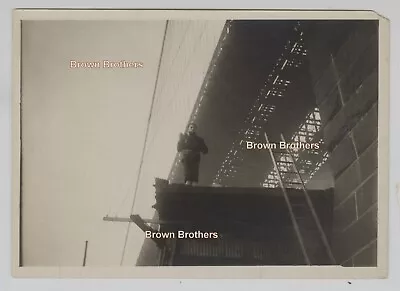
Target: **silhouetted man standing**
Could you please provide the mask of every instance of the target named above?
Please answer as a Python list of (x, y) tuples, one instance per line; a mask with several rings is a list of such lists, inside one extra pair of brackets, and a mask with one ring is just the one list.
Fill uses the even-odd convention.
[(193, 123), (190, 123), (185, 134), (180, 133), (180, 138), (177, 147), (178, 152), (181, 153), (181, 162), (183, 163), (184, 171), (184, 180), (186, 185), (193, 185), (198, 183), (199, 169), (200, 161), (201, 157), (201, 153), (206, 154), (208, 153), (208, 149), (203, 139), (196, 134), (197, 125)]

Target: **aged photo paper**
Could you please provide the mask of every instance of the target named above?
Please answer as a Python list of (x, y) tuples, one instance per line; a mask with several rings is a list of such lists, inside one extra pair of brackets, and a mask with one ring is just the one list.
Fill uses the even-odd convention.
[(389, 40), (389, 20), (371, 11), (186, 10), (42, 10), (16, 9), (13, 16), (13, 275), (17, 277), (116, 278), (386, 278), (388, 270)]

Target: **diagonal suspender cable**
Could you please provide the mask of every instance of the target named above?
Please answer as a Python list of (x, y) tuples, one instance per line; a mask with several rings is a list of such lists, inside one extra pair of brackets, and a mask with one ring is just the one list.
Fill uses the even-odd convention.
[[(269, 147), (269, 151), (271, 158), (272, 161), (278, 177), (278, 181), (288, 208), (289, 213), (294, 229), (296, 235), (303, 255), (306, 263), (307, 265), (311, 265), (311, 263), (305, 247), (304, 241), (297, 221), (294, 214), (293, 209), (284, 185), (282, 179), (281, 172), (280, 174), (279, 168), (276, 162), (274, 154), (271, 148)], [(266, 132), (264, 134), (266, 141), (268, 144), (270, 143), (267, 135)]]
[[(292, 165), (298, 177), (301, 182), (302, 189), (304, 193), (306, 200), (307, 203), (313, 217), (314, 221), (315, 222), (320, 235), (324, 246), (331, 262), (334, 266), (336, 264), (336, 260), (335, 259), (328, 240), (325, 233), (315, 209), (314, 205), (309, 195), (303, 180), (297, 167), (295, 161), (291, 152), (286, 147), (286, 151), (289, 155), (292, 161)], [(281, 140), (286, 143), (286, 141), (282, 133), (281, 135)]]
[[(150, 123), (152, 115), (153, 107), (158, 83), (161, 64), (163, 54), (164, 50), (166, 36), (169, 23), (169, 19), (166, 22), (163, 39), (162, 46), (159, 59), (158, 68), (155, 82), (151, 105), (146, 129), (145, 134), (145, 138), (142, 150), (140, 163), (137, 177), (136, 182), (131, 210), (131, 214), (132, 214), (134, 207), (136, 199), (140, 176), (143, 163), (146, 146), (147, 141), (149, 132)], [(125, 238), (120, 265), (122, 266), (124, 260), (129, 233), (130, 227), (131, 222), (128, 222), (128, 225)]]

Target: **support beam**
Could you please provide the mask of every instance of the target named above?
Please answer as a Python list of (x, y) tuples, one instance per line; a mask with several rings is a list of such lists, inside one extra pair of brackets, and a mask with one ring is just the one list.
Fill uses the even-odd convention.
[(154, 232), (157, 230), (155, 230), (151, 227), (147, 225), (139, 215), (131, 215), (130, 217), (132, 222), (133, 222), (144, 232), (149, 231)]
[[(189, 222), (181, 221), (167, 221), (163, 220), (147, 219), (139, 218), (145, 223), (163, 225), (172, 225), (170, 224), (179, 225), (190, 224)], [(131, 218), (125, 217), (121, 217), (113, 216), (115, 217), (106, 216), (104, 218), (103, 216), (103, 221), (116, 222), (134, 222)]]
[(130, 218), (124, 217), (107, 217), (109, 216), (103, 217), (104, 222), (105, 221), (120, 222), (129, 222), (127, 223), (133, 222), (140, 228), (145, 232), (146, 231), (151, 231), (153, 232), (157, 230), (155, 230), (146, 224), (147, 223), (155, 223), (148, 219), (144, 220), (138, 215), (131, 215)]
[[(124, 217), (111, 217), (107, 216), (102, 218), (104, 221), (121, 222), (129, 222), (127, 223), (133, 222), (144, 232), (149, 231), (153, 232), (157, 232), (158, 231), (154, 229), (146, 224), (147, 223), (151, 223), (158, 224), (149, 219), (145, 219), (145, 220), (140, 217), (140, 215), (131, 215), (130, 218)], [(165, 244), (165, 243), (164, 239), (155, 239), (151, 239), (156, 243), (158, 247), (163, 248)]]
[(125, 217), (113, 217), (105, 216), (104, 218), (103, 216), (103, 221), (116, 222), (131, 222), (133, 221), (129, 218)]

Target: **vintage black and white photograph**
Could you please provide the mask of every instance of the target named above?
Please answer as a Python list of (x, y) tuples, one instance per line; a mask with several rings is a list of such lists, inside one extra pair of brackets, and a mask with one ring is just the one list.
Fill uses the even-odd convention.
[(361, 267), (372, 277), (379, 277), (372, 271), (386, 269), (386, 227), (387, 187), (387, 125), (388, 96), (382, 83), (385, 57), (382, 20), (372, 12), (346, 17), (339, 13), (324, 17), (320, 12), (306, 14), (286, 12), (287, 17), (261, 16), (205, 11), (181, 11), (182, 17), (149, 11), (127, 18), (63, 17), (21, 17), (18, 23), (20, 53), (17, 109), (19, 129), (17, 214), (14, 221), (18, 245), (16, 256), (18, 267), (146, 268), (161, 271), (170, 267), (203, 267), (211, 273), (214, 267), (326, 267), (326, 278), (335, 266), (343, 272)]

